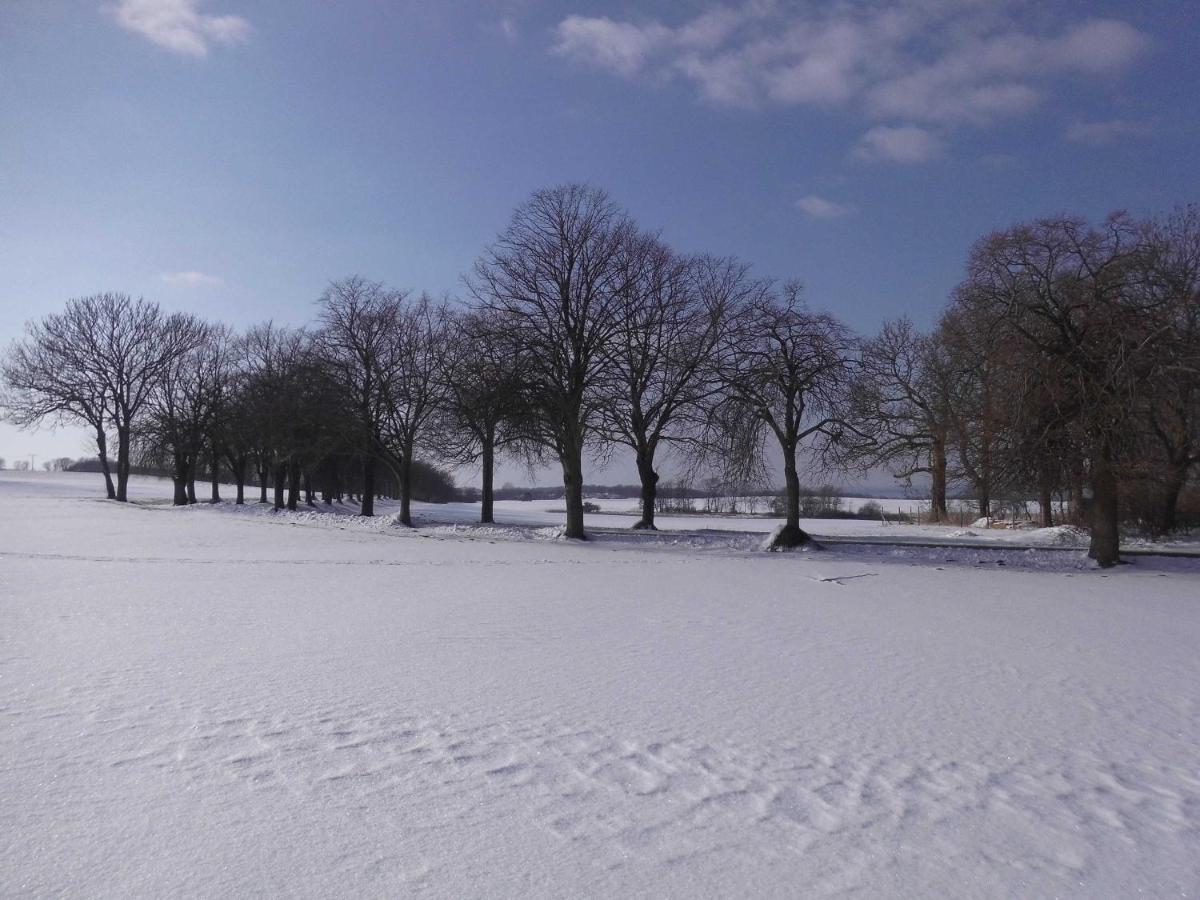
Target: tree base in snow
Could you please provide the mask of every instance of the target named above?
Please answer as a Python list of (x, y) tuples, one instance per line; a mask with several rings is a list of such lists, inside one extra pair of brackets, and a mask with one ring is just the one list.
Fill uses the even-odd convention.
[(640, 520), (632, 526), (632, 530), (647, 530), (658, 531), (657, 527), (654, 523), (643, 520)]
[(1089, 549), (1087, 556), (1096, 562), (1099, 567), (1104, 568), (1111, 568), (1116, 566), (1129, 564), (1127, 560), (1120, 558), (1119, 554), (1104, 553), (1093, 547)]
[(821, 549), (819, 544), (800, 527), (783, 525), (779, 527), (770, 535), (765, 543), (764, 548), (770, 551), (776, 551), (800, 548), (813, 549)]

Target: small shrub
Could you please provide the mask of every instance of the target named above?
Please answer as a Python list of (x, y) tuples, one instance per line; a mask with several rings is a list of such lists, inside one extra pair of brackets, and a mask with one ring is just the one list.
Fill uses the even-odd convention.
[(858, 509), (857, 514), (860, 518), (869, 519), (878, 519), (882, 517), (883, 511), (881, 505), (873, 500), (862, 504)]

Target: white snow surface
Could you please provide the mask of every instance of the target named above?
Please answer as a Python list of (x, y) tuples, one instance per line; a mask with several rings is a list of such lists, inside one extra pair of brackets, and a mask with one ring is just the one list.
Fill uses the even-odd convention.
[(1200, 560), (1145, 558), (1106, 573), (1090, 567), (1081, 551), (865, 546), (775, 555), (757, 550), (762, 534), (714, 530), (714, 521), (648, 537), (604, 532), (585, 544), (563, 540), (550, 504), (501, 504), (502, 526), (470, 525), (469, 508), (419, 507), (423, 528), (403, 529), (389, 513), (372, 520), (312, 511), (273, 513), (253, 504), (170, 508), (166, 482), (135, 478), (129, 506), (96, 500), (97, 477), (0, 474), (0, 896), (858, 897), (1197, 896), (1200, 879)]

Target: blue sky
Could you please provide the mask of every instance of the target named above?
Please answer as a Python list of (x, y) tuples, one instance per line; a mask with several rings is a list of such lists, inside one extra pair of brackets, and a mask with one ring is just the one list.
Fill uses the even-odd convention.
[[(1120, 207), (1147, 214), (1198, 198), (1195, 153), (1200, 135), (1200, 7), (1188, 2), (1103, 3), (957, 0), (815, 3), (730, 0), (726, 3), (384, 2), (295, 3), (290, 0), (5, 0), (0, 10), (0, 337), (7, 344), (27, 318), (59, 308), (68, 297), (118, 289), (241, 326), (264, 319), (303, 324), (327, 280), (354, 272), (420, 291), (460, 293), (460, 276), (532, 189), (574, 179), (595, 183), (680, 249), (739, 255), (761, 274), (804, 280), (810, 301), (866, 332), (903, 313), (928, 326), (960, 275), (968, 246), (981, 234), (1026, 218), (1068, 211), (1095, 217)], [(23, 435), (0, 425), (0, 456), (82, 454), (79, 433)]]

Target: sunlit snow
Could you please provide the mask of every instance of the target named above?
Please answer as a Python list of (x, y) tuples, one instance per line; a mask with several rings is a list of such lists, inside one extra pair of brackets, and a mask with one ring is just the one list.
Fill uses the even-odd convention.
[[(613, 526), (585, 545), (561, 540), (552, 504), (499, 504), (496, 528), (471, 525), (476, 507), (419, 507), (420, 529), (318, 512), (272, 513), (254, 504), (170, 508), (167, 483), (135, 478), (132, 505), (100, 501), (97, 476), (0, 474), (0, 896), (738, 896), (1194, 896), (1200, 873), (1200, 560), (1135, 557), (1132, 564), (1101, 573), (1079, 551), (835, 546), (825, 552), (760, 553), (761, 535), (722, 531), (719, 520), (663, 520), (679, 530), (643, 538), (619, 532), (621, 517), (589, 516), (588, 527)], [(811, 527), (882, 532), (878, 522)], [(758, 533), (771, 521), (726, 520)]]

